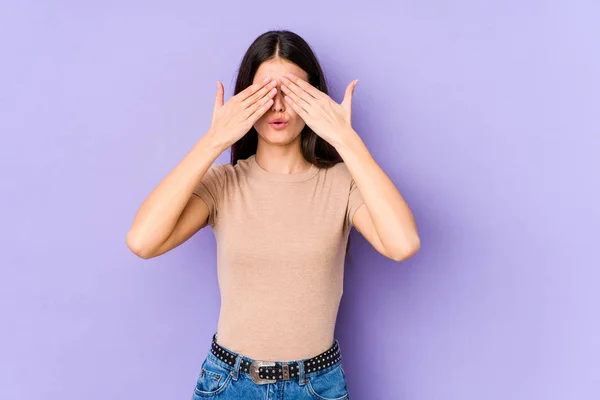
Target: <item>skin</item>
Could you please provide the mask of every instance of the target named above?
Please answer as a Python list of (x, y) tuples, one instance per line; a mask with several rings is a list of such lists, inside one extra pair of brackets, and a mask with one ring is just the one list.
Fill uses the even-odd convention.
[[(286, 60), (280, 58), (276, 58), (264, 62), (260, 65), (253, 79), (253, 84), (260, 83), (267, 77), (277, 80), (277, 93), (273, 98), (273, 103), (269, 110), (256, 121), (254, 127), (258, 133), (258, 143), (256, 160), (263, 168), (272, 172), (285, 173), (295, 173), (305, 171), (310, 167), (310, 163), (305, 160), (301, 152), (300, 139), (300, 134), (305, 125), (304, 121), (285, 100), (281, 89), (282, 83), (277, 79), (287, 73), (292, 73), (308, 81), (308, 74), (296, 65)], [(288, 121), (288, 126), (282, 130), (275, 130), (267, 122), (274, 118), (282, 118)]]
[(355, 227), (376, 250), (385, 256), (396, 261), (402, 261), (414, 255), (420, 247), (420, 240), (413, 215), (408, 205), (394, 184), (377, 163), (351, 124), (352, 97), (358, 80), (353, 81), (347, 86), (343, 100), (339, 105), (327, 95), (314, 87), (301, 77), (289, 72), (281, 78), (284, 99), (314, 132), (336, 148), (361, 192), (364, 202), (354, 214), (353, 223)]
[[(143, 258), (153, 258), (178, 246), (206, 225), (209, 212), (205, 203), (192, 193), (194, 189), (212, 163), (230, 145), (231, 137), (245, 131), (249, 108), (258, 109), (263, 104), (268, 104), (250, 126), (255, 126), (259, 136), (256, 160), (266, 170), (279, 173), (295, 173), (306, 171), (310, 166), (301, 153), (300, 133), (306, 124), (318, 135), (336, 148), (361, 192), (364, 202), (354, 214), (353, 225), (378, 252), (394, 261), (401, 261), (414, 255), (421, 245), (413, 214), (395, 185), (376, 162), (351, 124), (351, 101), (357, 80), (347, 86), (343, 101), (339, 104), (307, 82), (307, 74), (297, 66), (285, 60), (274, 59), (262, 64), (255, 75), (253, 83), (259, 84), (269, 75), (276, 83), (256, 85), (227, 106), (223, 108), (223, 88), (220, 83), (215, 102), (215, 113), (218, 109), (221, 129), (211, 128), (196, 144), (184, 158), (151, 193), (139, 209), (127, 237), (127, 244), (134, 253)], [(277, 131), (267, 124), (269, 120), (280, 116), (290, 122), (286, 129)], [(272, 91), (273, 103), (266, 103), (266, 94), (273, 87), (277, 87), (277, 91)]]

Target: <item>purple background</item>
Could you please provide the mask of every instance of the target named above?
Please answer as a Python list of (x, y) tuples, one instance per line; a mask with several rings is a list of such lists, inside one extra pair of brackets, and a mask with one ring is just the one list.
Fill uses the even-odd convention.
[(213, 233), (207, 228), (167, 255), (147, 261), (135, 257), (125, 246), (125, 235), (142, 200), (177, 163), (208, 128), (217, 80), (223, 81), (229, 99), (241, 56), (254, 38), (270, 28), (288, 28), (302, 35), (317, 51), (338, 102), (348, 82), (358, 77), (354, 106), (355, 126), (374, 156), (411, 204), (419, 224), (423, 247), (412, 260), (398, 264), (379, 256), (355, 230), (336, 333), (341, 344), (353, 399), (487, 399), (600, 399), (600, 258), (598, 254), (600, 143), (600, 7), (596, 1), (416, 1), (351, 3), (343, 1), (205, 3), (200, 1), (54, 1), (3, 1), (0, 6), (0, 118), (2, 170), (0, 280), (0, 399), (189, 399), (216, 324), (219, 306)]

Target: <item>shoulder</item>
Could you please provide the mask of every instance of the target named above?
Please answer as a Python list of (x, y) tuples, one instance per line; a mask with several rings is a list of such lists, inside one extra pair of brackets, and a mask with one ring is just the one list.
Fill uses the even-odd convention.
[(233, 165), (229, 162), (224, 163), (222, 162), (216, 162), (211, 165), (209, 169), (212, 173), (217, 174), (223, 176), (229, 176), (237, 174), (246, 170), (247, 168), (245, 160), (241, 160), (235, 165)]
[(250, 166), (247, 160), (239, 160), (234, 166), (230, 162), (224, 163), (216, 163), (212, 164), (209, 170), (217, 178), (225, 183), (238, 181), (240, 177), (243, 177), (249, 174), (250, 170)]
[(228, 163), (213, 163), (206, 172), (205, 178), (211, 177), (209, 178), (220, 180), (225, 180), (226, 176), (231, 174), (231, 165)]
[(346, 183), (352, 181), (352, 176), (345, 163), (343, 162), (339, 162), (328, 168), (326, 168), (326, 174), (333, 179), (337, 181)]
[(324, 187), (328, 193), (338, 193), (345, 196), (351, 190), (353, 179), (351, 174), (344, 162), (339, 162), (329, 167), (321, 168), (320, 173), (321, 178), (318, 180), (323, 189)]
[(345, 162), (342, 161), (335, 164), (335, 165), (330, 168), (332, 168), (337, 169), (335, 170), (339, 172), (338, 173), (346, 175), (350, 175), (350, 173)]
[(231, 165), (231, 163), (216, 163), (211, 166), (211, 167), (215, 172), (216, 173), (224, 176), (226, 175), (230, 175), (235, 172), (234, 171), (234, 166)]

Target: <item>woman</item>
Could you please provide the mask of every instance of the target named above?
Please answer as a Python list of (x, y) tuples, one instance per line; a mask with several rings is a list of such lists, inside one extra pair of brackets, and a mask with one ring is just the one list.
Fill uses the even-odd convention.
[[(339, 105), (329, 97), (323, 72), (313, 51), (301, 37), (289, 31), (269, 31), (258, 37), (249, 48), (241, 63), (233, 97), (224, 103), (224, 86), (218, 81), (211, 127), (184, 158), (152, 192), (140, 207), (127, 238), (128, 247), (142, 258), (156, 257), (181, 244), (206, 225), (211, 225), (217, 241), (218, 278), (222, 301), (218, 324), (194, 390), (193, 398), (250, 399), (349, 399), (339, 344), (334, 337), (334, 328), (342, 292), (344, 260), (350, 230), (352, 225), (384, 256), (399, 262), (417, 252), (420, 243), (412, 213), (395, 186), (374, 160), (351, 124), (351, 99), (357, 80), (348, 85), (343, 102)], [(231, 163), (214, 164), (219, 155), (231, 146)]]

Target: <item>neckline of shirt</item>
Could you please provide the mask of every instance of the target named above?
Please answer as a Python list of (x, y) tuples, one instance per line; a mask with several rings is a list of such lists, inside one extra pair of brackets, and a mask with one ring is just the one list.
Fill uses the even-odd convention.
[(253, 174), (256, 176), (273, 181), (282, 182), (301, 182), (306, 181), (314, 177), (317, 173), (319, 169), (318, 167), (311, 163), (310, 167), (306, 171), (298, 173), (281, 173), (271, 172), (264, 169), (259, 165), (254, 154), (246, 159), (248, 163)]

